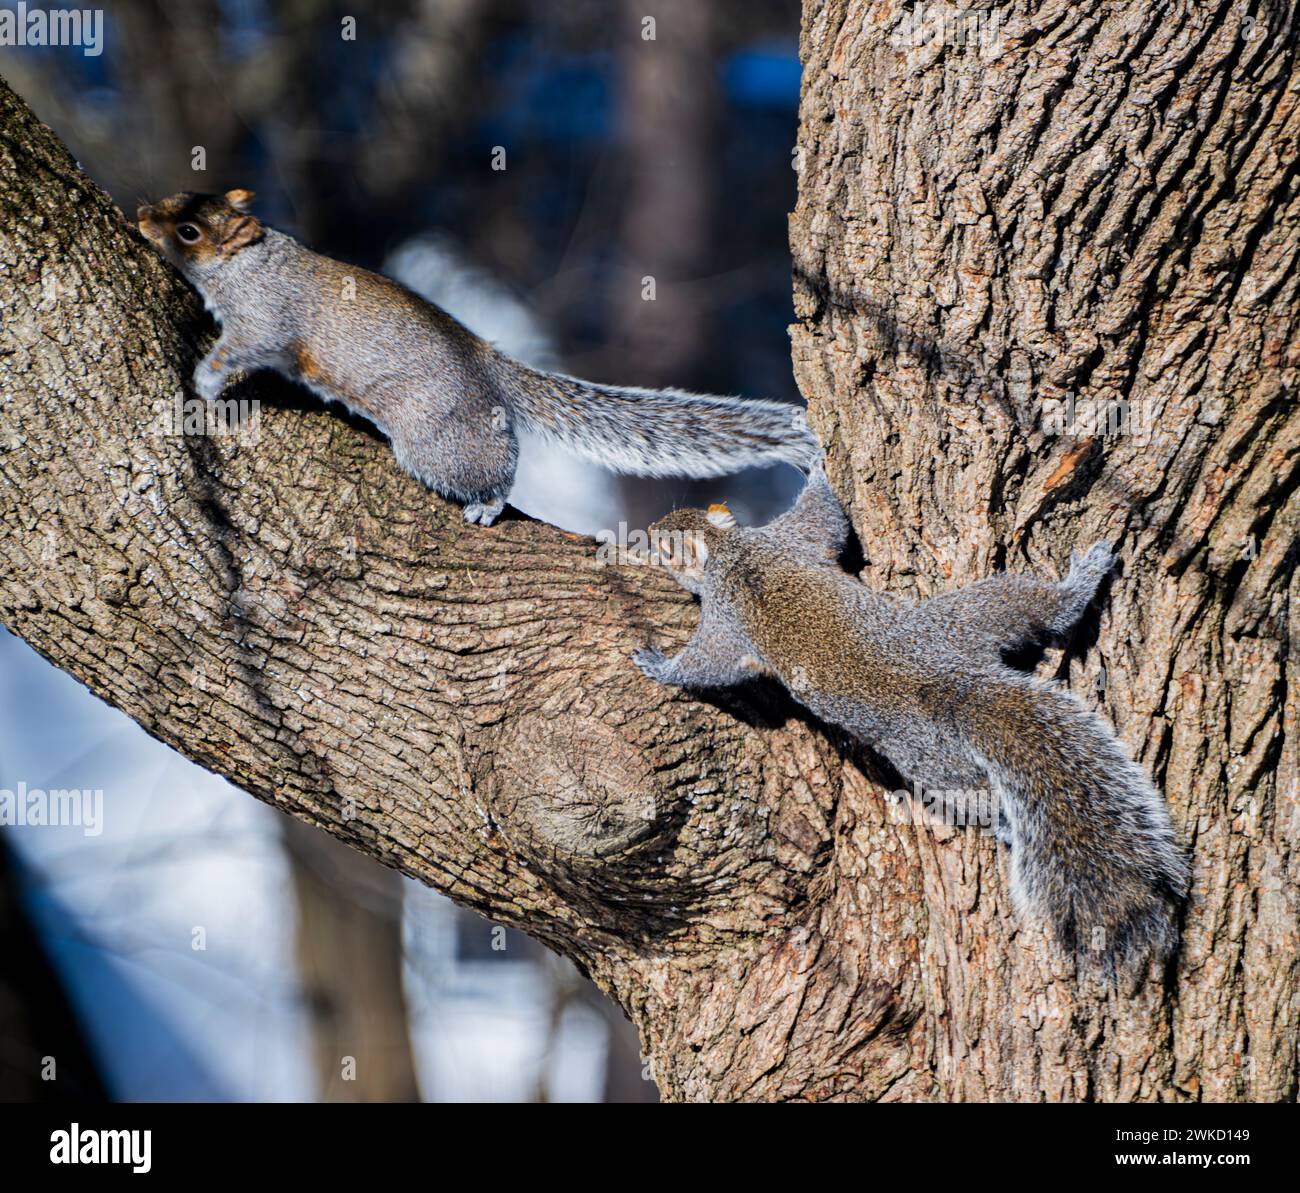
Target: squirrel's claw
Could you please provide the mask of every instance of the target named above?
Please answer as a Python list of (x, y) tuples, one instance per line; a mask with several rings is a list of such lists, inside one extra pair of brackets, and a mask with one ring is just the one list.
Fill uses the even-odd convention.
[(505, 501), (497, 501), (492, 503), (473, 502), (466, 505), (463, 512), (464, 522), (471, 524), (479, 524), (485, 527), (490, 527), (504, 510)]
[(1117, 557), (1109, 544), (1100, 541), (1084, 552), (1072, 551), (1070, 570), (1060, 587), (1067, 591), (1077, 593), (1089, 601), (1102, 581), (1116, 565)]
[(1113, 567), (1117, 557), (1111, 546), (1105, 542), (1098, 542), (1082, 553), (1076, 550), (1071, 552), (1071, 569), (1078, 567), (1093, 571), (1098, 571), (1105, 574)]
[(205, 367), (206, 360), (195, 369), (192, 380), (193, 387), (198, 396), (207, 401), (215, 401), (220, 398), (227, 384), (227, 377), (220, 372), (210, 367)]

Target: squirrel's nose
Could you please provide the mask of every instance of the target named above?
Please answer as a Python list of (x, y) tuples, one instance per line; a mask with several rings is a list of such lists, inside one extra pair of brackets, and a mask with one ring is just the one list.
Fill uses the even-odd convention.
[(137, 221), (141, 222), (151, 217), (153, 213), (152, 207), (147, 205), (142, 205), (137, 208)]

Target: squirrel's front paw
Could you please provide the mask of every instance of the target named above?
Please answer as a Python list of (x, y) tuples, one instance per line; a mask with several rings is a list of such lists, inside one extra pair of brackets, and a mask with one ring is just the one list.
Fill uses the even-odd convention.
[(205, 359), (196, 367), (193, 377), (193, 387), (198, 396), (208, 401), (213, 401), (219, 398), (225, 386), (227, 378), (220, 368), (215, 368)]
[(631, 657), (638, 667), (647, 677), (662, 683), (671, 683), (675, 682), (671, 677), (672, 661), (659, 650), (652, 648), (644, 648), (634, 651)]

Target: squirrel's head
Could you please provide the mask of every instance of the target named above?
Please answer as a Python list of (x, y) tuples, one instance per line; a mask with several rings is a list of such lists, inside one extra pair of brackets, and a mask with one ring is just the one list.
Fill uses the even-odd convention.
[(682, 586), (693, 592), (699, 592), (708, 562), (724, 539), (736, 529), (736, 520), (725, 504), (713, 504), (707, 510), (685, 509), (674, 511), (652, 525), (649, 532), (652, 562), (669, 569)]
[(263, 237), (263, 224), (247, 212), (254, 196), (250, 190), (236, 189), (221, 195), (181, 193), (138, 208), (137, 215), (140, 232), (155, 245), (187, 276), (204, 273), (212, 266), (220, 264)]

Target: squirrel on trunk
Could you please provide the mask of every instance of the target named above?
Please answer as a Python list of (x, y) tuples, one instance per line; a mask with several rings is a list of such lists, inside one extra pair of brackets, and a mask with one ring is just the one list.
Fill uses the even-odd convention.
[(1048, 637), (1063, 638), (1080, 619), (1115, 559), (1103, 543), (1074, 558), (1068, 576), (1056, 584), (1006, 573), (914, 605), (874, 593), (837, 564), (849, 532), (848, 521), (819, 464), (792, 510), (762, 528), (741, 529), (724, 506), (674, 512), (651, 527), (652, 558), (701, 599), (700, 627), (674, 658), (648, 648), (632, 656), (645, 675), (667, 684), (703, 689), (735, 685), (761, 673), (773, 676), (817, 717), (877, 749), (907, 779), (941, 795), (990, 789), (999, 813), (996, 833), (1011, 849), (1011, 891), (1016, 908), (1047, 921), (1061, 946), (1081, 952), (1084, 968), (1132, 968), (1148, 956), (1165, 957), (1177, 942), (1176, 915), (1188, 889), (1188, 869), (1161, 796), (1103, 721), (1066, 690), (1044, 684), (1004, 663), (1002, 653)]
[(318, 255), (248, 213), (253, 192), (236, 188), (221, 195), (181, 193), (137, 210), (140, 231), (181, 271), (222, 326), (220, 338), (194, 371), (194, 387), (202, 398), (217, 399), (234, 371), (273, 370), (371, 420), (389, 439), (398, 463), (428, 487), (463, 504), (465, 521), (490, 526), (501, 513), (514, 481), (518, 452), (515, 426), (523, 427), (616, 472), (646, 476), (714, 477), (781, 461), (808, 470), (820, 452), (801, 409), (785, 403), (603, 385), (530, 368), (501, 354), (445, 312), (388, 278)]

